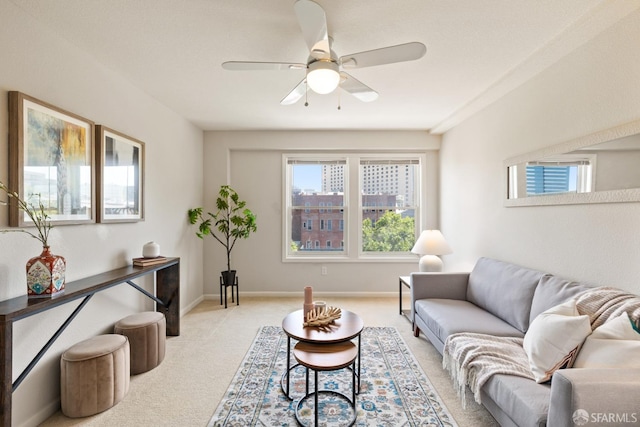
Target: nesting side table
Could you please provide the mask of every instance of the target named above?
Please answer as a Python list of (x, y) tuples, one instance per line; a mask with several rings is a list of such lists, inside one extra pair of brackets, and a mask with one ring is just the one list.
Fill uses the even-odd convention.
[(341, 310), (341, 318), (337, 320), (332, 324), (322, 328), (316, 327), (303, 327), (303, 310), (298, 310), (288, 315), (283, 319), (282, 326), (283, 330), (287, 335), (287, 365), (281, 381), (281, 387), (285, 395), (291, 400), (290, 391), (290, 371), (297, 366), (291, 366), (291, 338), (303, 342), (320, 345), (325, 344), (334, 344), (349, 341), (358, 337), (357, 347), (358, 351), (357, 362), (357, 387), (356, 389), (359, 393), (360, 385), (361, 351), (360, 340), (360, 335), (364, 327), (363, 320), (355, 313), (345, 310)]
[[(340, 396), (349, 402), (353, 410), (353, 415), (349, 421), (348, 426), (352, 426), (355, 422), (357, 415), (355, 407), (356, 401), (356, 373), (355, 362), (358, 355), (358, 349), (354, 343), (350, 341), (333, 344), (314, 344), (303, 342), (298, 342), (295, 346), (293, 351), (295, 359), (306, 368), (306, 394), (298, 402), (296, 406), (296, 419), (300, 425), (304, 426), (304, 423), (300, 416), (300, 410), (305, 400), (314, 397), (314, 425), (318, 427), (319, 409), (318, 398), (319, 394), (331, 394)], [(348, 367), (351, 369), (351, 397), (334, 390), (318, 390), (318, 371), (333, 371), (342, 369)], [(314, 370), (314, 391), (309, 393), (309, 369)]]

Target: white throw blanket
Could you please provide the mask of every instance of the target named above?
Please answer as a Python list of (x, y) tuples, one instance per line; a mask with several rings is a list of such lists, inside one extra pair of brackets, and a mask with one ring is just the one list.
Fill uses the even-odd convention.
[(473, 333), (457, 333), (449, 336), (445, 343), (443, 354), (443, 367), (449, 371), (461, 400), (464, 408), (466, 387), (468, 385), (474, 396), (475, 401), (481, 405), (481, 396), (480, 391), (484, 384), (495, 374), (503, 374), (514, 375), (534, 379), (530, 368), (528, 359), (523, 347), (523, 339), (515, 337), (498, 337), (489, 335)]
[[(529, 361), (523, 347), (523, 339), (512, 337), (498, 337), (489, 335), (473, 333), (460, 333), (450, 335), (446, 340), (443, 353), (443, 367), (449, 371), (464, 407), (467, 384), (473, 393), (476, 402), (481, 403), (480, 391), (484, 384), (495, 374), (503, 374), (514, 375), (534, 379), (530, 368)], [(626, 312), (635, 323), (640, 325), (640, 296), (629, 293), (619, 289), (607, 287), (598, 287), (584, 292), (575, 297), (579, 313), (589, 315), (592, 329), (597, 328), (608, 320)]]
[(640, 296), (628, 292), (620, 289), (608, 287), (600, 287), (583, 292), (576, 297), (576, 305), (579, 313), (589, 315), (592, 329), (595, 329), (605, 323), (608, 319), (612, 319), (626, 312), (635, 323), (640, 326)]

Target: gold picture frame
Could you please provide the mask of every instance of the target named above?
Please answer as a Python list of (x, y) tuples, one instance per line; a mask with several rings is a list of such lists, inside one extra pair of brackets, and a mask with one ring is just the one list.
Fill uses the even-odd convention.
[(128, 222), (144, 221), (144, 166), (145, 144), (141, 141), (99, 124), (96, 128), (96, 148), (98, 169), (97, 182), (98, 195), (97, 202), (97, 221), (101, 223)]
[[(57, 225), (88, 223), (95, 223), (95, 172), (94, 123), (85, 118), (19, 92), (10, 91), (8, 95), (9, 107), (9, 187), (22, 198), (37, 206), (42, 203), (51, 219), (51, 223)], [(15, 227), (29, 226), (33, 224), (25, 213), (20, 211), (15, 200), (9, 198), (9, 225)]]

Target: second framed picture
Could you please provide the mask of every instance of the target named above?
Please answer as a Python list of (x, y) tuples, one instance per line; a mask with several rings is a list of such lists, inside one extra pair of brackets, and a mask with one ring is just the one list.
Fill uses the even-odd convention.
[(117, 222), (135, 222), (144, 220), (144, 143), (136, 139), (101, 125), (96, 125), (97, 181), (97, 220), (102, 223)]

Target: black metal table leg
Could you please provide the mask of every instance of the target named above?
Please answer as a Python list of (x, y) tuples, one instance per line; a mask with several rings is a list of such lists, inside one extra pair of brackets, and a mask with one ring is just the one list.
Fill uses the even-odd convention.
[[(354, 409), (354, 413), (355, 411), (356, 397), (356, 384), (355, 371), (356, 367), (355, 365), (355, 361), (353, 362), (352, 371), (352, 406)], [(359, 382), (359, 377), (358, 380)]]
[(318, 425), (318, 415), (319, 411), (318, 402), (318, 371), (314, 370), (315, 391), (314, 399), (315, 405), (315, 426), (317, 427)]
[(286, 395), (288, 399), (291, 399), (290, 394), (290, 358), (291, 338), (287, 336), (287, 358), (286, 379), (287, 377), (286, 384)]
[[(361, 378), (361, 335), (358, 335), (358, 375), (358, 379), (357, 391), (358, 395), (360, 392)], [(354, 366), (355, 368), (355, 363)]]

